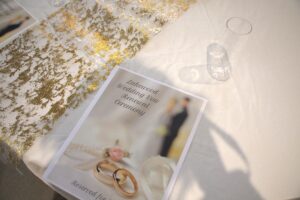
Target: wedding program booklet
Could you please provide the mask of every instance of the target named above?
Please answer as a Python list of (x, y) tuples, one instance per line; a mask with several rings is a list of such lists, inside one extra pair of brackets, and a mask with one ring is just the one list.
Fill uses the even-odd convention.
[(79, 199), (105, 200), (132, 199), (165, 199), (169, 197), (196, 130), (207, 101), (203, 98), (196, 96), (123, 68), (119, 67), (114, 69), (72, 131), (70, 135), (49, 166), (44, 175), (46, 181)]

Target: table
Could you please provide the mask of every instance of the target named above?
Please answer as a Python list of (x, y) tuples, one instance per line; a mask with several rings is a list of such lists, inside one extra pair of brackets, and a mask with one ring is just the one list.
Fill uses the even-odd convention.
[[(300, 108), (298, 104), (300, 97), (300, 71), (298, 58), (300, 54), (300, 43), (298, 37), (300, 33), (300, 2), (296, 0), (287, 1), (273, 0), (258, 1), (232, 0), (225, 1), (217, 0), (203, 0), (195, 5), (178, 20), (168, 25), (154, 38), (131, 60), (124, 64), (131, 69), (149, 76), (171, 84), (207, 98), (209, 103), (196, 135), (177, 181), (170, 199), (288, 199), (300, 196), (300, 162), (299, 158), (300, 138), (298, 131), (300, 127)], [(179, 79), (178, 72), (182, 67), (206, 63), (206, 47), (214, 38), (214, 34), (224, 28), (225, 22), (228, 18), (234, 16), (240, 16), (249, 20), (253, 26), (253, 31), (247, 38), (241, 39), (240, 48), (233, 53), (231, 57), (232, 67), (232, 78), (222, 84), (190, 84)], [(42, 173), (80, 115), (92, 99), (92, 95), (63, 122), (59, 122), (55, 130), (48, 135), (38, 140), (24, 156), (24, 161), (27, 165), (37, 176), (41, 177)], [(46, 3), (38, 0), (25, 0), (19, 2), (37, 17), (41, 17), (40, 10), (46, 7)]]

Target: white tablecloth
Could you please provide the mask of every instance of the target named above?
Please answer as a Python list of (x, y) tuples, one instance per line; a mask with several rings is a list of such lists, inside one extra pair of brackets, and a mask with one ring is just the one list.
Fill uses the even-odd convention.
[[(127, 62), (126, 66), (146, 75), (169, 83), (202, 96), (209, 100), (207, 108), (173, 191), (171, 199), (273, 199), (284, 199), (300, 197), (300, 133), (300, 108), (298, 104), (300, 99), (300, 39), (300, 0), (294, 0), (285, 1), (279, 0), (201, 0), (174, 23), (169, 24), (138, 53), (133, 60)], [(206, 64), (206, 47), (214, 39), (216, 34), (224, 30), (226, 19), (236, 16), (248, 19), (253, 24), (253, 30), (251, 34), (240, 38), (231, 55), (232, 71), (232, 78), (222, 84), (190, 84), (179, 79), (178, 72), (183, 67), (202, 64)], [(52, 133), (39, 139), (24, 157), (24, 161), (36, 175), (41, 176), (52, 157), (64, 140), (92, 97), (87, 100), (65, 120), (59, 122)], [(43, 11), (48, 8), (47, 0), (19, 0), (19, 2), (37, 18), (43, 17)]]

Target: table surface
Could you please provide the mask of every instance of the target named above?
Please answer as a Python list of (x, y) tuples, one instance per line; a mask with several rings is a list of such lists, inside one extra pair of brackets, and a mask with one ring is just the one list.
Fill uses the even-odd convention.
[[(204, 0), (194, 5), (184, 15), (174, 22), (169, 24), (156, 36), (131, 60), (123, 65), (138, 72), (202, 96), (208, 99), (208, 105), (174, 188), (171, 199), (286, 199), (300, 197), (300, 161), (299, 157), (300, 147), (300, 136), (298, 132), (300, 128), (300, 107), (298, 103), (300, 99), (300, 69), (299, 65), (300, 47), (300, 0), (285, 1), (277, 0), (226, 0)], [(248, 19), (253, 24), (253, 31), (247, 36), (239, 38), (238, 43), (231, 51), (232, 78), (221, 84), (187, 83), (181, 80), (178, 75), (180, 69), (189, 66), (198, 66), (206, 63), (206, 48), (225, 27), (226, 19), (237, 16)], [(40, 177), (54, 154), (67, 136), (71, 128), (77, 121), (81, 113), (93, 98), (92, 94), (73, 114), (63, 121), (58, 123), (52, 133), (39, 139), (25, 155), (24, 160), (27, 165), (36, 175)], [(19, 2), (37, 18), (41, 18), (45, 10), (50, 11), (46, 0), (19, 0)]]

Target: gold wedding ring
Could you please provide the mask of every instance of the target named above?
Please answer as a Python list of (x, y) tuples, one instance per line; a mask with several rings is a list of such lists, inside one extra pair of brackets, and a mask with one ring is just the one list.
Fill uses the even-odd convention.
[[(122, 195), (126, 197), (132, 197), (137, 194), (138, 189), (138, 185), (136, 180), (133, 174), (127, 170), (122, 168), (119, 168), (113, 172), (113, 184), (116, 190)], [(127, 180), (127, 176), (133, 185), (133, 190), (132, 192), (128, 191), (125, 190), (123, 185), (127, 185), (121, 182), (121, 177), (125, 177), (125, 180)]]
[[(94, 168), (94, 174), (97, 180), (106, 184), (111, 185), (115, 188), (118, 193), (126, 197), (131, 197), (135, 196), (138, 191), (138, 185), (137, 181), (134, 176), (131, 172), (123, 168), (120, 168), (115, 164), (107, 160), (103, 160), (98, 163)], [(129, 185), (128, 183), (128, 179), (132, 183), (133, 189), (133, 191), (128, 191), (125, 187)]]
[[(104, 161), (100, 161), (94, 168), (94, 175), (97, 179), (99, 181), (109, 185), (113, 185), (115, 180), (114, 180), (113, 176), (105, 173), (105, 171), (109, 171), (112, 175), (118, 168), (115, 164), (110, 162), (107, 160), (102, 160)], [(124, 184), (126, 181), (126, 176), (120, 174), (118, 177), (118, 183), (120, 184)]]

